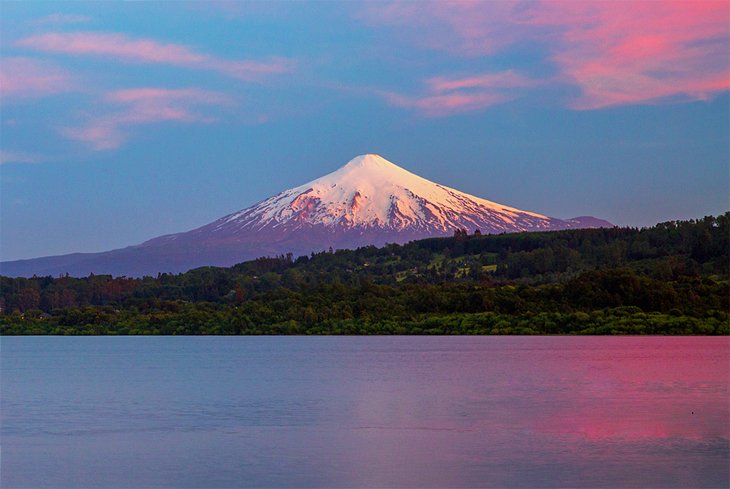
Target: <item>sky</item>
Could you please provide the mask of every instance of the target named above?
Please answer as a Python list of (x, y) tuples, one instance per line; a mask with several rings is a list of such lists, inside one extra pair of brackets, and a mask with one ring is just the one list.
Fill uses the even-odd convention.
[(376, 153), (420, 176), (492, 201), (559, 218), (592, 215), (622, 226), (649, 226), (659, 222), (716, 215), (730, 209), (730, 2), (580, 2), (566, 1), (444, 2), (377, 1), (367, 2), (11, 2), (0, 2), (0, 260), (10, 260), (68, 253), (101, 251), (137, 244), (158, 235), (189, 230), (333, 171), (360, 153)]

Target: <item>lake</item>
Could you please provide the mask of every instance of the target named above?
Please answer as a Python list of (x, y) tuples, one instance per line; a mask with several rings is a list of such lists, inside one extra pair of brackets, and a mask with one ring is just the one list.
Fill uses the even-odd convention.
[(1, 487), (23, 487), (533, 487), (727, 487), (730, 483), (730, 337), (5, 337), (1, 339)]

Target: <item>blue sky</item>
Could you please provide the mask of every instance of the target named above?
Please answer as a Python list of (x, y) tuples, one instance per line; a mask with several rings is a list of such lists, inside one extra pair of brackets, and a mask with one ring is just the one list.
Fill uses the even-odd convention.
[(730, 5), (725, 2), (426, 2), (272, 2), (2, 2), (0, 10), (0, 258), (7, 260), (80, 251), (100, 251), (135, 244), (161, 234), (185, 231), (252, 204), (275, 193), (333, 171), (358, 154), (375, 152), (419, 175), (490, 200), (556, 217), (599, 216), (620, 225), (643, 226), (666, 220), (700, 217), (728, 210), (730, 179)]

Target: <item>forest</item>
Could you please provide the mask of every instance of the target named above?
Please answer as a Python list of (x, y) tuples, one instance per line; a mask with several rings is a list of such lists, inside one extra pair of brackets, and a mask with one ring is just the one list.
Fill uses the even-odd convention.
[(205, 267), (182, 273), (136, 278), (103, 275), (18, 278), (0, 277), (0, 335), (144, 335), (399, 334), (585, 334), (730, 335), (730, 257), (730, 213), (694, 220), (665, 222), (649, 228), (612, 228), (483, 235), (477, 230), (456, 230), (453, 237), (418, 240), (407, 244), (321, 252), (299, 257), (290, 255), (260, 258), (227, 268)]

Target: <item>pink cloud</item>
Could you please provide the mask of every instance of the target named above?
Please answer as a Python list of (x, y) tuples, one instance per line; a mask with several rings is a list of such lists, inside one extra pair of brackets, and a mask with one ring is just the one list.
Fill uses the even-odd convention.
[(16, 46), (23, 47), (50, 53), (112, 57), (131, 62), (165, 64), (189, 68), (216, 71), (245, 81), (258, 81), (267, 76), (287, 73), (293, 69), (293, 61), (282, 58), (273, 58), (266, 61), (242, 60), (228, 60), (197, 52), (185, 45), (159, 42), (151, 39), (140, 38), (136, 39), (117, 33), (89, 32), (61, 33), (57, 32), (29, 37), (16, 42)]
[(424, 115), (432, 117), (438, 117), (484, 109), (497, 104), (505, 102), (514, 98), (517, 90), (535, 83), (512, 71), (497, 73), (483, 74), (458, 78), (434, 77), (426, 80), (424, 94), (414, 96), (406, 95), (393, 92), (377, 92), (387, 100), (390, 104), (395, 106), (416, 109)]
[(489, 2), (465, 1), (422, 3), (410, 2), (368, 3), (361, 15), (368, 23), (396, 28), (396, 36), (405, 36), (413, 43), (467, 57), (491, 55), (517, 43), (527, 42), (543, 46), (559, 71), (559, 76), (546, 81), (572, 84), (580, 89), (581, 95), (569, 104), (576, 109), (594, 109), (619, 105), (657, 103), (667, 100), (705, 100), (730, 88), (730, 3), (723, 1), (697, 1), (575, 2), (539, 0), (534, 2)]
[(552, 57), (565, 77), (580, 87), (583, 95), (572, 104), (576, 109), (591, 109), (626, 104), (656, 102), (666, 98), (680, 96), (690, 99), (701, 100), (708, 99), (718, 92), (730, 90), (730, 30), (730, 5), (726, 2), (631, 2), (572, 3), (541, 2), (526, 20), (526, 26), (552, 26), (560, 29), (560, 37), (553, 42)]
[(100, 119), (89, 123), (84, 126), (76, 128), (62, 128), (60, 133), (70, 139), (89, 144), (94, 150), (109, 150), (119, 148), (126, 139), (126, 136), (122, 132), (115, 121), (106, 119)]
[(391, 105), (402, 107), (418, 109), (422, 113), (427, 116), (436, 117), (445, 116), (482, 109), (509, 100), (509, 97), (499, 94), (484, 93), (470, 94), (461, 94), (429, 95), (418, 97), (409, 97), (394, 93), (386, 93), (386, 98)]
[(28, 98), (36, 98), (75, 90), (75, 83), (73, 77), (66, 71), (50, 63), (24, 57), (10, 57), (0, 60), (0, 96), (4, 101)]
[(135, 88), (115, 91), (105, 94), (103, 101), (114, 106), (115, 109), (104, 115), (92, 118), (83, 126), (62, 128), (61, 133), (68, 138), (89, 144), (95, 150), (107, 150), (119, 148), (128, 138), (129, 129), (134, 126), (166, 122), (189, 123), (215, 123), (215, 118), (203, 114), (193, 109), (195, 106), (208, 105), (230, 105), (234, 102), (228, 97), (216, 92), (194, 89)]

